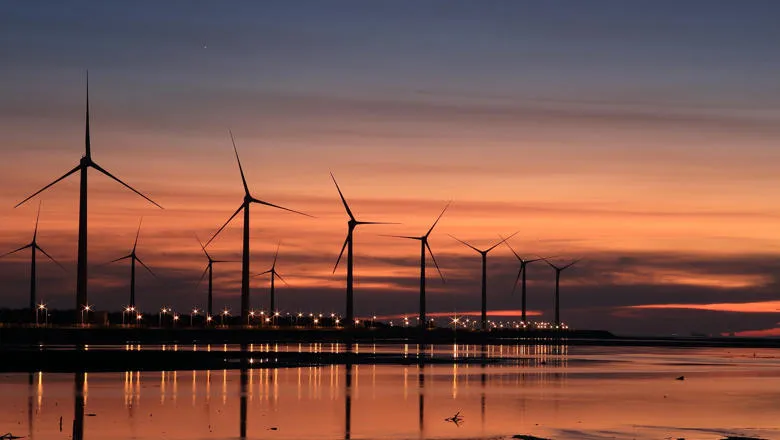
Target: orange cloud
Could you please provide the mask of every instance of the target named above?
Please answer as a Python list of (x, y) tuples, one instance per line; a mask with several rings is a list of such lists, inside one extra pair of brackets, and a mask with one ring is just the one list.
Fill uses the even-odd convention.
[(696, 304), (656, 304), (629, 306), (626, 308), (637, 309), (687, 309), (745, 313), (780, 313), (780, 301), (763, 301), (761, 302), (732, 303)]

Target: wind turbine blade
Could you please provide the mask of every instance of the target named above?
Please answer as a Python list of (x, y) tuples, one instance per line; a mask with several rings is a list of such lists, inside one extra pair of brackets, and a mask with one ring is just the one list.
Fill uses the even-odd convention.
[(36, 243), (35, 247), (40, 251), (47, 257), (64, 271), (66, 270), (63, 266), (50, 255), (43, 249), (39, 246)]
[(85, 155), (88, 159), (91, 158), (91, 151), (90, 130), (89, 121), (90, 123), (89, 104), (89, 75), (87, 69), (86, 74), (86, 98), (85, 103), (86, 109), (85, 116)]
[(39, 201), (39, 205), (36, 217), (36, 219), (34, 231), (33, 242), (35, 242), (36, 241), (38, 228), (42, 201)]
[(509, 242), (500, 235), (499, 236), (507, 246), (521, 263), (525, 264), (525, 262), (519, 255), (512, 247)]
[(212, 263), (237, 263), (241, 261), (235, 260), (211, 260)]
[(205, 277), (209, 269), (209, 265), (207, 265), (204, 270), (198, 282), (195, 287), (196, 289), (198, 288)]
[(274, 271), (274, 273), (285, 285), (289, 287), (290, 286), (289, 284), (278, 272)]
[(450, 205), (452, 201), (449, 201), (442, 211), (433, 224), (428, 231), (424, 236), (426, 237), (429, 236), (439, 221)]
[(210, 261), (211, 259), (211, 258), (202, 242), (199, 238), (197, 234), (198, 233), (194, 234), (197, 241), (204, 253), (207, 257)]
[(424, 238), (422, 237), (405, 236), (395, 235), (379, 234), (379, 236), (386, 237), (399, 238), (406, 239), (421, 240)]
[(95, 162), (91, 162), (90, 165), (98, 171), (121, 184), (135, 193), (161, 209), (163, 209), (163, 207), (148, 197), (127, 184), (110, 173), (101, 167)]
[(121, 261), (132, 257), (132, 254), (128, 254), (128, 255), (118, 258), (114, 260), (109, 261), (103, 264), (106, 265)]
[(347, 202), (344, 197), (337, 183), (335, 178), (331, 172), (330, 174), (332, 179), (337, 188), (337, 190), (339, 194), (348, 215), (349, 215), (350, 219), (354, 221), (356, 220), (347, 203)]
[(560, 270), (560, 268), (554, 264), (550, 262), (547, 258), (543, 258), (542, 260), (546, 262), (548, 265), (556, 270)]
[(280, 242), (278, 242), (276, 251), (274, 257), (272, 265), (272, 271), (275, 267), (275, 263), (276, 264), (279, 252), (280, 244)]
[(430, 246), (426, 240), (425, 245), (439, 274), (441, 278), (443, 283), (447, 283), (446, 282), (441, 271), (437, 262)]
[[(216, 232), (207, 242), (205, 246), (208, 246), (217, 236), (236, 216), (241, 210), (245, 208), (245, 204), (243, 202), (239, 207), (230, 217)], [(205, 252), (205, 248), (204, 246), (204, 250)]]
[(475, 247), (468, 243), (450, 234), (448, 234), (450, 237), (465, 245), (479, 253), (483, 252), (481, 251)]
[(516, 231), (516, 232), (505, 238), (503, 238), (498, 242), (486, 250), (486, 252), (489, 252), (501, 244), (505, 242), (509, 239), (516, 235), (520, 231)]
[(141, 219), (139, 222), (139, 224), (133, 247), (133, 252), (135, 251), (137, 246), (138, 240), (140, 233), (141, 226), (143, 218), (142, 216)]
[(561, 270), (563, 270), (570, 267), (574, 265), (578, 262), (582, 260), (581, 259), (577, 259), (566, 265), (561, 268)]
[(250, 195), (250, 193), (245, 177), (243, 170), (237, 150), (236, 146), (232, 132), (232, 130), (229, 130), (229, 132), (234, 150), (235, 154), (238, 164), (242, 180), (246, 195)]
[(272, 273), (272, 269), (271, 271), (270, 269), (263, 272), (257, 273), (253, 275), (251, 276), (253, 277), (257, 277), (270, 273)]
[(347, 236), (347, 238), (345, 240), (338, 258), (333, 270), (333, 272), (334, 274), (336, 270), (343, 255), (344, 251), (346, 248), (349, 240), (349, 236)]
[(1, 255), (0, 254), (0, 258), (2, 258), (28, 248), (34, 246), (32, 245), (34, 244), (30, 243), (14, 250)]
[(144, 263), (143, 262), (140, 258), (136, 257), (136, 261), (138, 261), (153, 277), (157, 278), (156, 274)]
[(355, 221), (356, 225), (396, 225), (401, 223), (391, 222), (373, 222)]
[(66, 173), (62, 176), (51, 183), (47, 185), (38, 191), (34, 193), (17, 204), (13, 207), (15, 208), (23, 204), (34, 197), (72, 174), (81, 169), (81, 165), (79, 164), (71, 170)]
[(514, 284), (513, 287), (511, 294), (514, 294), (516, 290), (517, 286), (518, 283), (521, 277), (521, 275), (525, 267), (524, 263), (520, 268)]
[(314, 218), (314, 217), (308, 214), (298, 211), (287, 208), (260, 200), (253, 197), (250, 198), (251, 202), (280, 209), (291, 212), (295, 213), (309, 217)]

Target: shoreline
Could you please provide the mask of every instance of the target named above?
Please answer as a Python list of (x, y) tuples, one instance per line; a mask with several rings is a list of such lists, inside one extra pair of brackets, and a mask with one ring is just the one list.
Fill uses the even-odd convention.
[[(780, 338), (658, 338), (620, 337), (604, 331), (590, 330), (571, 330), (563, 332), (502, 330), (486, 332), (431, 329), (422, 334), (418, 328), (335, 329), (288, 328), (280, 329), (258, 328), (184, 328), (46, 327), (4, 327), (0, 328), (0, 372), (157, 371), (291, 367), (346, 364), (381, 364), (404, 365), (439, 364), (475, 364), (484, 365), (507, 361), (482, 352), (457, 358), (450, 355), (434, 355), (411, 353), (351, 352), (350, 344), (371, 344), (394, 345), (410, 344), (439, 345), (459, 344), (472, 345), (538, 345), (563, 346), (720, 348), (780, 348)], [(311, 351), (310, 346), (302, 350), (250, 350), (250, 344), (263, 345), (269, 343), (289, 344), (294, 343), (309, 344), (322, 343), (346, 345), (335, 349)], [(241, 350), (219, 348), (206, 349), (203, 345), (241, 345)], [(530, 366), (540, 361), (531, 357), (522, 357), (514, 359)], [(556, 365), (555, 358), (546, 360), (551, 367)], [(166, 347), (162, 345), (182, 345), (181, 349)]]

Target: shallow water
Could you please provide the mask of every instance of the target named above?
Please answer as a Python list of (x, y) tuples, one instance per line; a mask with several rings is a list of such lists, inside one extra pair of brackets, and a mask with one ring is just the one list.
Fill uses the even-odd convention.
[[(666, 438), (719, 439), (729, 435), (757, 436), (769, 439), (780, 438), (780, 350), (759, 349), (574, 347), (558, 346), (494, 346), (485, 350), (488, 357), (504, 359), (500, 364), (473, 365), (343, 365), (273, 369), (151, 372), (3, 374), (0, 380), (0, 432), (41, 440), (70, 438), (76, 426), (75, 438), (207, 439), (244, 438), (307, 439), (340, 438), (386, 439), (447, 438), (508, 438), (517, 433), (557, 439), (661, 439)], [(435, 357), (482, 356), (481, 346), (436, 346), (425, 351)], [(344, 350), (331, 344), (296, 345), (278, 347), (279, 351)], [(361, 346), (356, 349), (416, 354), (417, 346)], [(444, 420), (458, 412), (462, 418), (460, 425)], [(684, 374), (685, 381), (674, 380)], [(210, 349), (234, 349), (218, 346)]]

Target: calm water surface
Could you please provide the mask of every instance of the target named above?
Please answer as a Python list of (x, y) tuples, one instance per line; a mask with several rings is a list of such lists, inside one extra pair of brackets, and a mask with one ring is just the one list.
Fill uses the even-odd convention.
[[(156, 372), (4, 374), (0, 376), (0, 431), (37, 440), (74, 438), (93, 439), (328, 439), (332, 438), (399, 439), (436, 438), (447, 439), (508, 438), (519, 433), (557, 439), (720, 439), (730, 434), (780, 439), (780, 350), (531, 346), (488, 347), (486, 356), (504, 359), (498, 364), (379, 365), (338, 365), (300, 368)], [(438, 346), (425, 350), (437, 357), (482, 356), (481, 346)], [(380, 352), (406, 352), (415, 357), (417, 346), (357, 347)], [(278, 350), (338, 350), (328, 344), (292, 345)], [(444, 420), (459, 412), (463, 420), (458, 424)], [(684, 374), (685, 381), (674, 380)]]

